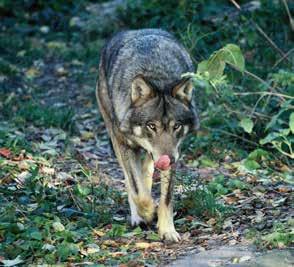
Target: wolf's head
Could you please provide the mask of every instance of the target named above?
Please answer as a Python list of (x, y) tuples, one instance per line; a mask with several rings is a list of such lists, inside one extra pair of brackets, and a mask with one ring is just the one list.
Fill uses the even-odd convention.
[(183, 80), (168, 90), (161, 92), (148, 83), (142, 76), (137, 76), (133, 81), (131, 87), (131, 98), (132, 104), (130, 109), (126, 115), (120, 126), (123, 132), (127, 132), (131, 140), (151, 154), (155, 162), (163, 155), (168, 155), (172, 163), (176, 161), (179, 157), (179, 145), (186, 135), (193, 130), (198, 128), (199, 124), (197, 115), (192, 103), (192, 98), (193, 88), (192, 81), (188, 79)]

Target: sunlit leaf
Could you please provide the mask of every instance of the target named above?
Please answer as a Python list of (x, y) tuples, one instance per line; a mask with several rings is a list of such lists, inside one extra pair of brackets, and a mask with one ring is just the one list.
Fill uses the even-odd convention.
[(240, 121), (239, 125), (244, 129), (244, 131), (250, 134), (252, 132), (254, 125), (253, 121), (249, 118), (244, 118)]

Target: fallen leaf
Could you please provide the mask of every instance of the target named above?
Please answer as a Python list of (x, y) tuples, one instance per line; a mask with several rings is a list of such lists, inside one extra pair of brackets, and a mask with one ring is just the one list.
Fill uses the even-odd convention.
[(23, 262), (24, 261), (20, 259), (20, 256), (17, 256), (15, 259), (11, 260), (1, 260), (1, 261), (3, 265), (3, 266), (8, 267), (17, 265)]
[(216, 219), (214, 218), (210, 218), (207, 222), (208, 225), (215, 225), (216, 223)]
[(93, 231), (94, 235), (98, 235), (96, 236), (101, 237), (105, 235), (105, 232), (101, 231), (102, 230), (97, 230), (93, 229)]
[(9, 149), (5, 148), (0, 148), (0, 155), (6, 158), (7, 158), (11, 155), (11, 151)]
[(141, 249), (145, 249), (158, 247), (162, 245), (162, 243), (160, 242), (150, 242), (152, 243), (144, 242), (137, 242), (135, 245), (136, 248)]

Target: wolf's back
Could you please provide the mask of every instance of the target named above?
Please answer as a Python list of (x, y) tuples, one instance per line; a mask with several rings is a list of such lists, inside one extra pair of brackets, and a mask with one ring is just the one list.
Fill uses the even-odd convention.
[(107, 86), (108, 95), (112, 105), (115, 117), (120, 121), (131, 105), (130, 92), (132, 80), (138, 75), (142, 75), (145, 79), (159, 91), (168, 93), (173, 85), (180, 81), (183, 73), (194, 71), (191, 59), (184, 47), (178, 43), (172, 35), (162, 30), (156, 29), (145, 29), (143, 30), (138, 30), (121, 32), (115, 35), (105, 46), (101, 55), (101, 66), (104, 72)]

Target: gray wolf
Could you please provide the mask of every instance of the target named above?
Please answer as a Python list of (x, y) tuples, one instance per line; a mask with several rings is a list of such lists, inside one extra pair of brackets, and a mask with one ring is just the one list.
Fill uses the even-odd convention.
[(118, 161), (123, 170), (124, 174), (131, 214), (131, 225), (137, 225), (143, 222), (148, 223), (153, 220), (156, 206), (151, 194), (153, 173), (155, 167), (160, 168), (161, 186), (161, 194), (157, 210), (158, 218), (157, 227), (161, 238), (177, 242), (181, 239), (174, 226), (172, 201), (174, 178), (172, 174), (172, 167), (179, 157), (179, 147), (186, 135), (198, 127), (198, 117), (192, 100), (193, 90), (193, 84), (191, 80), (182, 78), (183, 73), (194, 71), (193, 65), (190, 56), (182, 45), (178, 43), (172, 35), (162, 30), (156, 29), (144, 29), (121, 32), (112, 37), (102, 50), (99, 67), (99, 78), (97, 83), (96, 94), (98, 105), (110, 137)]

